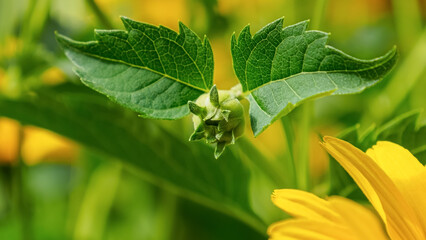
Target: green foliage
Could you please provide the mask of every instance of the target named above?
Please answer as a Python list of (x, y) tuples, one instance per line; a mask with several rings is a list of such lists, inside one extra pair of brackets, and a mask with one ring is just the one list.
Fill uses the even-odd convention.
[(18, 120), (24, 124), (30, 124), (48, 129), (72, 139), (103, 154), (122, 160), (126, 165), (140, 173), (146, 180), (167, 188), (186, 198), (235, 218), (261, 233), (266, 229), (264, 225), (253, 212), (249, 204), (248, 194), (249, 174), (248, 168), (231, 153), (225, 153), (222, 161), (217, 161), (211, 154), (208, 146), (201, 144), (186, 144), (186, 139), (178, 138), (168, 132), (153, 121), (141, 119), (113, 104), (107, 102), (99, 95), (80, 87), (69, 85), (65, 85), (48, 90), (38, 91), (36, 95), (18, 100), (0, 98), (0, 115)]
[(58, 34), (57, 39), (62, 46), (67, 56), (76, 66), (76, 72), (85, 85), (107, 96), (118, 103), (139, 113), (144, 117), (159, 119), (176, 119), (187, 115), (189, 111), (186, 105), (188, 101), (197, 99), (200, 95), (209, 90), (213, 83), (213, 56), (211, 46), (206, 37), (203, 41), (193, 32), (183, 24), (179, 24), (180, 32), (179, 34), (163, 26), (157, 27), (147, 24), (136, 22), (124, 17), (121, 17), (126, 30), (95, 30), (96, 41), (86, 42), (78, 42)]
[[(160, 119), (174, 119), (182, 117), (190, 113), (186, 103), (194, 100), (209, 90), (213, 83), (213, 54), (209, 43), (206, 38), (202, 41), (188, 28), (180, 22), (180, 34), (162, 26), (158, 27), (133, 21), (127, 18), (121, 18), (127, 31), (117, 30), (96, 30), (96, 42), (77, 42), (61, 35), (57, 37), (69, 59), (77, 66), (76, 72), (86, 85), (106, 95), (113, 100), (139, 113), (144, 117)], [(238, 38), (233, 35), (231, 46), (235, 72), (241, 83), (244, 92), (249, 93), (251, 126), (255, 135), (259, 134), (274, 121), (287, 114), (297, 106), (310, 99), (333, 94), (348, 94), (357, 93), (377, 83), (395, 64), (397, 56), (395, 48), (383, 56), (372, 60), (361, 60), (350, 56), (326, 44), (329, 34), (318, 31), (306, 31), (308, 20), (282, 29), (283, 19), (277, 19), (251, 37), (249, 25), (243, 29)]]
[(234, 34), (232, 38), (232, 53), (235, 72), (241, 83), (244, 91), (249, 93), (251, 126), (255, 135), (259, 134), (274, 121), (289, 113), (294, 108), (309, 99), (327, 95), (349, 94), (358, 93), (378, 82), (394, 65), (397, 59), (396, 48), (392, 49), (382, 57), (370, 60), (361, 60), (350, 56), (326, 44), (329, 34), (318, 31), (306, 31), (308, 20), (282, 29), (283, 19), (278, 19), (263, 28), (252, 37), (249, 26), (245, 27), (239, 35), (238, 41)]
[[(0, 119), (0, 239), (122, 239), (191, 240), (266, 239), (266, 225), (287, 218), (271, 201), (270, 194), (274, 189), (285, 188), (303, 189), (322, 196), (337, 194), (366, 203), (367, 199), (349, 176), (335, 161), (331, 161), (329, 172), (317, 163), (319, 156), (309, 138), (315, 128), (330, 133), (341, 127), (375, 122), (381, 124), (361, 131), (359, 125), (347, 130), (341, 137), (365, 151), (378, 140), (393, 141), (409, 149), (422, 163), (426, 164), (426, 117), (410, 110), (425, 107), (424, 63), (426, 31), (420, 32), (421, 21), (415, 0), (408, 4), (401, 0), (393, 0), (391, 4), (411, 6), (407, 8), (394, 7), (363, 13), (365, 3), (351, 5), (351, 11), (362, 12), (357, 18), (347, 19), (348, 4), (329, 5), (327, 1), (267, 1), (260, 6), (247, 2), (241, 12), (241, 6), (230, 1), (205, 0), (199, 1), (116, 1), (108, 5), (103, 1), (0, 1)], [(379, 56), (396, 43), (401, 54), (400, 64), (392, 76), (383, 83), (361, 95), (322, 99), (313, 105), (309, 102), (301, 109), (288, 114), (294, 108), (310, 99), (337, 93), (358, 92), (381, 79), (368, 76), (368, 71), (362, 72), (363, 65), (378, 69), (377, 75), (383, 76), (396, 61), (395, 51), (372, 61), (357, 60), (326, 45), (326, 33), (306, 30), (307, 21), (283, 29), (281, 18), (252, 36), (249, 27), (233, 37), (232, 48), (235, 72), (241, 81), (236, 99), (250, 98), (253, 127), (257, 135), (276, 119), (284, 115), (281, 126), (277, 124), (260, 138), (242, 137), (216, 160), (212, 153), (214, 148), (198, 142), (188, 142), (191, 125), (188, 118), (174, 121), (159, 121), (154, 119), (175, 119), (194, 112), (194, 123), (207, 117), (210, 140), (232, 141), (235, 134), (216, 135), (219, 126), (237, 115), (220, 105), (221, 89), (211, 98), (210, 115), (199, 103), (213, 85), (213, 54), (209, 42), (193, 33), (207, 33), (215, 50), (218, 86), (232, 86), (227, 81), (235, 77), (227, 61), (230, 32), (251, 20), (255, 29), (282, 15), (286, 15), (286, 23), (296, 23), (297, 19), (312, 19), (311, 29), (320, 29), (324, 26), (333, 33), (333, 45), (363, 59)], [(94, 41), (78, 42), (52, 32), (56, 30), (77, 40), (91, 39), (94, 28), (109, 29), (122, 25), (116, 16), (120, 14), (172, 26), (181, 18), (192, 30), (181, 24), (179, 31), (122, 18), (123, 30), (96, 30)], [(334, 61), (329, 66), (341, 71), (347, 65), (356, 69), (344, 72), (305, 70), (315, 65), (314, 57), (324, 57)], [(48, 129), (77, 142), (79, 147), (54, 139), (47, 141), (52, 135), (27, 125), (33, 125)], [(345, 88), (335, 88), (323, 78), (332, 76)], [(72, 66), (88, 88), (82, 86), (71, 70)], [(406, 113), (383, 125), (381, 120), (391, 119), (401, 112)], [(198, 131), (190, 139), (197, 139), (206, 135)], [(55, 87), (45, 86), (65, 81), (70, 83)], [(300, 52), (306, 51), (308, 58), (300, 59)], [(3, 116), (20, 121), (19, 126)], [(34, 157), (42, 162), (32, 166)], [(217, 155), (224, 149), (219, 146)], [(136, 112), (146, 119), (138, 118)]]

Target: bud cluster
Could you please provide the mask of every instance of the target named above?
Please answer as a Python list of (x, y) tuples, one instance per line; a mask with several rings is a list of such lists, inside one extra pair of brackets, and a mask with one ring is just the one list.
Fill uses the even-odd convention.
[(215, 153), (215, 157), (217, 158), (221, 155), (228, 144), (233, 144), (237, 138), (241, 136), (244, 132), (245, 124), (244, 113), (244, 109), (238, 98), (240, 90), (234, 88), (228, 91), (220, 90), (219, 92), (214, 84), (209, 93), (200, 96), (195, 102), (189, 101), (188, 104), (190, 110), (193, 114), (194, 131), (189, 140), (194, 141), (205, 139), (207, 143), (211, 143), (216, 144)]

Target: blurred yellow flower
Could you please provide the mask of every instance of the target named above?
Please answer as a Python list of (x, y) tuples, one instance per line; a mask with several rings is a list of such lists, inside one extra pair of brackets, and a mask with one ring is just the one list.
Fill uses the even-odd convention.
[(42, 82), (47, 85), (56, 85), (65, 82), (65, 78), (66, 78), (65, 74), (60, 68), (56, 67), (51, 67), (47, 69), (42, 73), (41, 78)]
[[(42, 162), (46, 162), (46, 161), (67, 163), (72, 161), (76, 158), (79, 151), (77, 144), (63, 137), (44, 129), (31, 126), (26, 126), (22, 128), (23, 136), (21, 150), (21, 155), (24, 162), (29, 165), (33, 165)], [(0, 118), (0, 164), (12, 164), (16, 162), (18, 157), (20, 132), (21, 125), (17, 121), (6, 118)]]
[[(178, 30), (178, 21), (182, 21), (187, 25), (189, 21), (188, 8), (188, 2), (184, 0), (163, 0), (159, 1), (145, 0), (132, 0), (128, 1), (110, 0), (97, 0), (95, 1), (101, 9), (107, 12), (109, 16), (118, 16), (122, 15), (127, 16), (135, 20), (155, 25), (162, 25), (170, 28), (176, 31)], [(117, 17), (113, 19), (117, 26), (121, 26), (120, 19)]]
[[(353, 146), (349, 143), (332, 137), (325, 137), (323, 145), (326, 149), (345, 169), (352, 177), (364, 193), (380, 216), (386, 228), (388, 236), (393, 240), (426, 240), (426, 169), (409, 151), (398, 145), (390, 142), (379, 142), (365, 153)], [(292, 219), (271, 225), (268, 231), (272, 239), (311, 239), (307, 237), (293, 237), (292, 233), (296, 233), (300, 236), (312, 236), (306, 234), (323, 234), (321, 239), (368, 239), (365, 235), (358, 235), (363, 232), (367, 232), (370, 239), (387, 239), (375, 226), (371, 218), (357, 216), (354, 212), (356, 208), (356, 203), (352, 203), (353, 206), (337, 210), (331, 200), (326, 201), (309, 194), (295, 190), (279, 190), (272, 197), (275, 204), (299, 219)], [(284, 224), (288, 222), (296, 222), (300, 220), (306, 224)], [(306, 221), (312, 222), (311, 228)]]
[(14, 162), (17, 156), (18, 147), (19, 143), (19, 131), (20, 125), (17, 121), (6, 118), (0, 118), (0, 165), (5, 163), (9, 164)]
[(34, 165), (43, 162), (51, 161), (52, 162), (60, 162), (64, 163), (69, 162), (75, 159), (78, 153), (78, 147), (74, 142), (54, 133), (47, 130), (30, 126), (24, 127), (24, 141), (23, 139), (21, 154), (22, 152), (22, 157), (26, 164), (30, 165)]
[(4, 90), (6, 88), (7, 82), (7, 77), (6, 73), (4, 69), (0, 67), (0, 91)]

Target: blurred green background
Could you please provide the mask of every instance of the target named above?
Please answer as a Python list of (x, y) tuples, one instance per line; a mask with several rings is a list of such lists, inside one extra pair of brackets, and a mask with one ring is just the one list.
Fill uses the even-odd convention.
[[(412, 109), (424, 109), (426, 105), (426, 30), (424, 26), (426, 15), (426, 0), (255, 0), (251, 1), (233, 0), (72, 0), (0, 0), (0, 95), (6, 99), (20, 99), (50, 88), (50, 97), (55, 100), (55, 89), (66, 88), (68, 92), (81, 84), (73, 73), (71, 64), (65, 57), (55, 39), (55, 30), (76, 40), (93, 40), (93, 29), (122, 28), (119, 16), (126, 16), (136, 20), (156, 25), (163, 25), (178, 31), (178, 21), (182, 21), (200, 36), (207, 35), (212, 45), (215, 61), (214, 79), (219, 88), (227, 89), (238, 83), (233, 71), (230, 50), (230, 39), (233, 32), (238, 33), (249, 22), (253, 33), (268, 23), (283, 16), (285, 26), (310, 18), (312, 27), (331, 33), (329, 44), (357, 58), (366, 59), (381, 56), (394, 45), (398, 46), (400, 58), (396, 68), (378, 85), (358, 95), (327, 97), (316, 101), (308, 141), (298, 138), (297, 127), (303, 115), (300, 109), (296, 109), (287, 120), (291, 122), (296, 130), (293, 147), (305, 144), (311, 163), (311, 191), (321, 195), (329, 195), (329, 159), (318, 143), (321, 135), (335, 135), (347, 128), (359, 124), (361, 130), (380, 125)], [(237, 239), (267, 239), (265, 235), (240, 221), (212, 207), (184, 197), (161, 182), (153, 180), (132, 167), (117, 160), (117, 156), (102, 153), (90, 144), (78, 143), (48, 130), (25, 124), (2, 116), (9, 116), (0, 110), (0, 239)], [(272, 189), (293, 185), (272, 183), (248, 163), (238, 150), (255, 147), (261, 161), (280, 161), (289, 150), (282, 123), (278, 121), (255, 140), (248, 126), (245, 139), (230, 148), (234, 156), (220, 161), (241, 161), (244, 166), (248, 165), (250, 175), (249, 200), (251, 208), (267, 224), (282, 218), (281, 212), (268, 201)], [(124, 112), (146, 125), (153, 124), (185, 144), (192, 129), (190, 117), (174, 122), (137, 119), (136, 114)], [(165, 136), (153, 133), (152, 146), (163, 146)], [(21, 116), (45, 114), (35, 108), (28, 108)], [(420, 114), (417, 125), (425, 124), (425, 114)], [(69, 132), (83, 131), (77, 126), (69, 125)], [(212, 148), (202, 148), (206, 153), (212, 155)], [(115, 134), (116, 141), (121, 142), (121, 134)], [(80, 118), (92, 118), (89, 112)], [(143, 156), (141, 150), (141, 161), (150, 161)], [(10, 108), (11, 115), (19, 111)], [(296, 158), (302, 153), (295, 151)], [(30, 102), (36, 107), (39, 102)], [(103, 128), (108, 131), (107, 122)], [(0, 104), (4, 109), (9, 105)]]

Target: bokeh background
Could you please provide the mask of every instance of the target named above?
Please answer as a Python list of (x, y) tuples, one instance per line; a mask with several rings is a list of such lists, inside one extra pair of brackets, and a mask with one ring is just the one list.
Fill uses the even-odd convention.
[[(366, 129), (374, 124), (378, 126), (400, 114), (415, 109), (424, 109), (426, 105), (426, 26), (426, 0), (330, 0), (326, 1), (304, 0), (99, 0), (0, 0), (0, 95), (15, 98), (39, 88), (78, 83), (71, 64), (65, 57), (55, 39), (55, 30), (78, 40), (93, 40), (93, 29), (123, 28), (118, 16), (126, 16), (136, 20), (156, 25), (163, 25), (178, 31), (178, 21), (182, 21), (200, 36), (207, 35), (212, 45), (215, 63), (214, 80), (220, 89), (228, 89), (238, 83), (233, 71), (230, 49), (230, 36), (250, 23), (252, 34), (268, 23), (283, 16), (285, 26), (310, 18), (311, 25), (331, 34), (329, 44), (355, 57), (366, 59), (381, 56), (396, 44), (400, 55), (399, 61), (393, 72), (375, 87), (358, 95), (323, 98), (316, 101), (308, 150), (311, 161), (312, 191), (322, 194), (329, 163), (328, 157), (318, 144), (322, 135), (335, 135), (347, 128), (359, 124), (360, 129)], [(265, 239), (243, 225), (214, 211), (175, 195), (158, 184), (152, 184), (126, 168), (118, 161), (50, 131), (32, 126), (23, 125), (12, 119), (0, 117), (0, 239), (229, 239)], [(287, 147), (282, 122), (278, 121), (255, 140), (248, 128), (247, 137), (269, 160), (285, 154)], [(279, 211), (268, 202), (272, 187), (264, 187), (261, 178), (253, 174), (254, 187), (252, 195), (261, 195), (260, 200), (252, 202), (258, 214), (270, 219), (281, 218)], [(187, 138), (191, 131), (190, 119), (186, 118), (177, 122), (157, 121), (177, 135)], [(291, 115), (296, 129), (302, 115), (297, 108)], [(424, 123), (426, 118), (423, 113), (417, 122)], [(295, 145), (302, 144), (296, 136)], [(277, 215), (268, 213), (276, 211)]]

